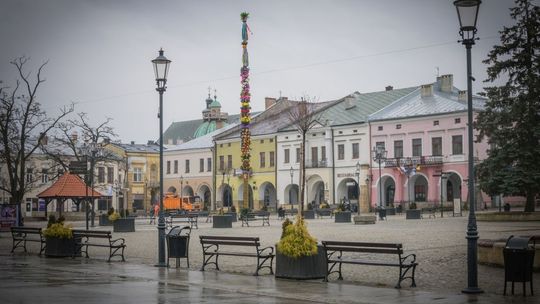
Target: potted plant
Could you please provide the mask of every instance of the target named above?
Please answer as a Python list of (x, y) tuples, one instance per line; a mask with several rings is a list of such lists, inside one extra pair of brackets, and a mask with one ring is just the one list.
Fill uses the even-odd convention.
[(234, 205), (230, 207), (230, 211), (229, 212), (225, 212), (224, 214), (230, 216), (232, 218), (232, 222), (237, 222), (238, 217), (237, 214), (236, 208)]
[(309, 233), (303, 218), (298, 215), (294, 224), (288, 219), (283, 222), (281, 239), (276, 246), (276, 270), (275, 275), (277, 278), (298, 279), (309, 279), (324, 278), (326, 274), (326, 260), (324, 250), (321, 245), (317, 245), (317, 241)]
[(229, 215), (224, 213), (223, 208), (220, 208), (217, 215), (214, 215), (212, 218), (213, 228), (232, 228), (233, 217)]
[(406, 210), (406, 219), (421, 219), (421, 210), (418, 210), (415, 202), (413, 202), (409, 204), (409, 208), (410, 209)]
[(335, 221), (335, 223), (350, 223), (351, 221), (351, 212), (349, 211), (345, 211), (345, 208), (344, 203), (340, 203), (334, 215)]
[(71, 226), (64, 226), (64, 219), (62, 216), (56, 219), (54, 215), (50, 215), (47, 227), (43, 232), (43, 235), (46, 241), (45, 254), (48, 257), (69, 257), (74, 255), (76, 243), (73, 237)]
[(395, 207), (393, 203), (390, 203), (390, 205), (384, 209), (386, 209), (386, 215), (396, 215), (396, 211)]
[(109, 216), (115, 212), (114, 208), (111, 207), (106, 214), (101, 214), (99, 218), (99, 225), (102, 226), (111, 226), (112, 224), (111, 220), (110, 222), (109, 220)]
[[(108, 218), (113, 224), (113, 231), (116, 232), (135, 232), (135, 218), (126, 216), (127, 212), (123, 212), (123, 210), (121, 210), (120, 214), (116, 212), (113, 212)], [(121, 217), (122, 214), (127, 217)]]
[(315, 217), (315, 210), (313, 210), (313, 208), (314, 202), (307, 204), (307, 209), (309, 210), (304, 210), (302, 215), (304, 219), (314, 219)]

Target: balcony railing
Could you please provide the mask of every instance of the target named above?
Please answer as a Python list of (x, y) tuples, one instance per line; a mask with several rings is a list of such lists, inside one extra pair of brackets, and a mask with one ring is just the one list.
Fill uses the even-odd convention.
[(414, 157), (392, 158), (387, 158), (384, 162), (386, 168), (397, 167), (407, 165), (433, 166), (438, 166), (443, 164), (443, 156), (416, 156)]
[(308, 168), (326, 168), (328, 167), (328, 163), (326, 159), (323, 159), (319, 160), (315, 159), (311, 160), (312, 159), (307, 159), (305, 163), (305, 167)]

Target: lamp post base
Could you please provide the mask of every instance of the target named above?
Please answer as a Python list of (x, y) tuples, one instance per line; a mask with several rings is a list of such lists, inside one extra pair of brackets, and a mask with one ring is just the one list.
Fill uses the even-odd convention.
[(462, 293), (469, 294), (477, 294), (484, 293), (484, 292), (481, 288), (475, 287), (468, 287), (464, 289), (463, 288)]

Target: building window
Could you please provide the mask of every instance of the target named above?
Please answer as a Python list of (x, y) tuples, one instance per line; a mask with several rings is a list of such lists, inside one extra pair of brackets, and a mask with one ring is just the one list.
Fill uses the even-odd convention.
[(403, 156), (403, 140), (395, 140), (394, 143), (394, 158), (402, 158)]
[(166, 174), (170, 174), (171, 172), (171, 162), (169, 161), (167, 161), (166, 166)]
[(231, 147), (231, 143), (228, 143), (228, 147)]
[[(385, 148), (385, 142), (376, 142), (375, 146), (377, 150), (382, 149), (384, 150)], [(382, 148), (379, 148), (380, 147)]]
[(274, 167), (275, 163), (274, 157), (274, 153), (275, 152), (271, 151), (269, 153), (269, 167)]
[(32, 183), (33, 179), (33, 168), (27, 168), (26, 171), (26, 183)]
[(327, 147), (323, 146), (321, 148), (321, 159), (322, 161), (326, 161), (326, 148)]
[(402, 125), (400, 124), (396, 124), (396, 129), (401, 129)]
[(300, 159), (301, 157), (300, 152), (300, 148), (296, 148), (296, 163), (300, 163)]
[(274, 141), (274, 139), (272, 138), (268, 140), (270, 141), (268, 142), (273, 143)]
[(134, 182), (142, 182), (142, 168), (134, 168), (133, 179)]
[(112, 184), (114, 183), (114, 168), (112, 167), (107, 167), (107, 183)]
[(42, 168), (41, 175), (41, 183), (45, 184), (46, 183), (48, 182), (48, 169), (44, 168)]
[(207, 172), (210, 172), (212, 167), (212, 158), (207, 158)]
[(378, 126), (378, 131), (382, 131), (383, 130), (383, 126)]
[(415, 138), (417, 139), (412, 139), (412, 156), (422, 156), (422, 142), (421, 138)]
[(185, 162), (185, 173), (190, 173), (190, 160), (186, 159)]
[(204, 172), (204, 158), (201, 158), (200, 161), (200, 168), (199, 172)]
[(442, 156), (442, 137), (436, 137), (432, 138), (432, 155), (435, 156)]
[(359, 157), (359, 143), (352, 143), (352, 158), (354, 159), (358, 159)]
[(265, 152), (260, 152), (260, 167), (263, 168), (265, 167)]
[(177, 174), (178, 172), (178, 160), (174, 160), (174, 173)]
[(354, 128), (353, 133), (357, 133), (358, 131), (359, 130), (355, 129)]
[(344, 153), (345, 155), (344, 150), (344, 146), (343, 144), (339, 144), (338, 147), (338, 160), (343, 160), (345, 158)]
[(98, 167), (98, 183), (102, 184), (105, 183), (105, 167)]
[(233, 167), (232, 155), (228, 155), (227, 158), (227, 169), (229, 169)]
[(221, 155), (219, 157), (219, 170), (222, 171), (224, 170), (224, 157), (225, 156)]
[(458, 124), (461, 123), (461, 119), (459, 118), (455, 118), (454, 122), (456, 123), (454, 124)]
[(260, 143), (263, 144), (264, 142), (264, 140), (260, 140)]
[(439, 125), (439, 121), (437, 120), (435, 120), (434, 122), (433, 120), (433, 124), (434, 126), (438, 126)]
[(452, 136), (452, 154), (455, 155), (463, 154), (463, 140), (462, 135), (454, 135), (456, 136)]
[(288, 149), (284, 149), (284, 163), (289, 163), (290, 161), (290, 150)]

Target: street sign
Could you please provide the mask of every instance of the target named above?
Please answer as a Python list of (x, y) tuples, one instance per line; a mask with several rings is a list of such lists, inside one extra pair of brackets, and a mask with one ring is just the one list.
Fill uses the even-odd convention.
[(69, 169), (70, 173), (75, 174), (86, 174), (87, 172), (87, 162), (85, 161), (71, 161), (69, 165)]

